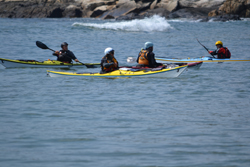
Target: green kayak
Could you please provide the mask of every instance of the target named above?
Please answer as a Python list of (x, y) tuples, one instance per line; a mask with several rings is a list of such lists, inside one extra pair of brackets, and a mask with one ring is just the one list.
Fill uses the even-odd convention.
[(85, 64), (79, 63), (67, 63), (55, 60), (50, 60), (50, 59), (45, 61), (27, 60), (19, 59), (21, 60), (15, 60), (0, 58), (0, 64), (4, 66), (6, 68), (25, 68), (29, 67), (34, 68), (73, 68), (77, 67), (88, 68), (98, 68), (100, 67), (100, 63), (83, 63)]

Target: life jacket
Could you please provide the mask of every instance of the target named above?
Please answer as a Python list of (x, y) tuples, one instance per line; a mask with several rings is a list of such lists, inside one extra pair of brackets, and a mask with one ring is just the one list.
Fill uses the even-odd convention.
[(230, 58), (231, 58), (231, 54), (227, 47), (223, 47), (219, 49), (217, 54), (219, 59)]
[(115, 62), (113, 63), (115, 64), (108, 66), (110, 67), (104, 67), (103, 65), (103, 70), (107, 72), (110, 72), (118, 69), (118, 62), (113, 56), (112, 60), (108, 60), (107, 58), (107, 63)]
[(147, 50), (141, 50), (140, 54), (139, 52), (138, 64), (149, 65), (149, 62), (148, 57), (149, 51)]
[(70, 51), (68, 51), (60, 50), (61, 54), (59, 55), (55, 55), (57, 56), (57, 60), (63, 62), (68, 63), (72, 63), (72, 57), (70, 55)]

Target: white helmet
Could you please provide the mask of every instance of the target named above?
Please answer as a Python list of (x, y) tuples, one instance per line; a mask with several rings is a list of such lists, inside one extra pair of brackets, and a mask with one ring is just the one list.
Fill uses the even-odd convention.
[(105, 55), (110, 54), (111, 51), (115, 51), (110, 47), (109, 47), (105, 49), (104, 53)]

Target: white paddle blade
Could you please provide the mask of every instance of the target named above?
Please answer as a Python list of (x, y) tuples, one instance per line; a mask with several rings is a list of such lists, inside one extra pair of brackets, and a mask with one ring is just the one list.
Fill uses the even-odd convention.
[(136, 58), (130, 57), (128, 57), (127, 60), (128, 63), (135, 63), (136, 62)]

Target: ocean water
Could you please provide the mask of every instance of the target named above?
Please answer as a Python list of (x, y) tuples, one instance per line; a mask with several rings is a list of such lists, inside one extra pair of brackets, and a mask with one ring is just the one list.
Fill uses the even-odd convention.
[[(91, 167), (95, 166), (106, 167), (244, 167), (250, 166), (250, 66), (249, 62), (228, 62), (226, 63), (204, 63), (199, 70), (189, 69), (177, 78), (120, 78), (116, 79), (68, 77), (60, 78), (52, 78), (48, 77), (44, 68), (18, 68), (6, 69), (0, 66), (0, 167), (7, 167), (51, 167)], [(220, 39), (231, 52), (234, 59), (250, 59), (250, 20), (222, 22), (200, 22), (189, 20), (167, 20), (157, 16), (143, 20), (123, 21), (87, 19), (0, 19), (1, 58), (16, 59), (32, 59), (41, 61), (55, 58), (50, 50), (42, 50), (35, 45), (35, 41), (41, 41), (54, 50), (59, 50), (62, 42), (69, 42), (69, 48), (80, 61), (88, 63), (99, 63), (107, 46), (115, 49), (115, 56), (121, 65), (132, 65), (126, 62), (127, 57), (136, 57), (146, 41), (154, 42), (154, 52), (156, 56), (182, 58), (208, 56), (206, 50), (197, 42), (196, 37), (207, 47), (212, 50), (216, 49), (214, 43)], [(74, 69), (66, 71), (99, 71), (99, 69)], [(57, 69), (58, 72), (66, 69)]]

